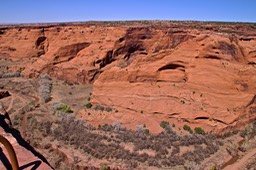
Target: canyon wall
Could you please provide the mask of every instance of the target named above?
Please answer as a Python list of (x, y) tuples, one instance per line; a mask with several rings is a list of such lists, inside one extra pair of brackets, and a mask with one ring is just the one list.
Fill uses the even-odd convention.
[(67, 25), (63, 26), (59, 25), (40, 27), (23, 27), (13, 26), (0, 28), (0, 52), (1, 62), (9, 62), (13, 64), (7, 69), (14, 71), (21, 70), (22, 74), (30, 78), (36, 78), (41, 72), (46, 72), (53, 77), (63, 80), (71, 84), (94, 84), (91, 99), (92, 104), (97, 104), (113, 108), (125, 114), (132, 114), (143, 123), (148, 123), (146, 117), (152, 117), (156, 119), (172, 121), (183, 124), (188, 123), (192, 126), (199, 126), (211, 131), (217, 132), (234, 127), (241, 127), (249, 121), (255, 118), (256, 70), (256, 29), (254, 24), (231, 24), (180, 22), (161, 22), (129, 24), (107, 24)]

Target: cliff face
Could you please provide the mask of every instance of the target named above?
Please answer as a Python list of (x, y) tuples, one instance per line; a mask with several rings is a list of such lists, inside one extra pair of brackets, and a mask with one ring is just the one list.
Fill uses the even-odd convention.
[[(215, 32), (192, 30), (187, 30), (174, 32), (172, 29), (162, 30), (151, 30), (151, 32), (145, 29), (131, 29), (132, 33), (128, 34), (125, 38), (125, 45), (135, 43), (132, 45), (139, 48), (128, 55), (125, 66), (120, 65), (103, 72), (94, 84), (93, 99), (94, 102), (120, 109), (126, 112), (142, 113), (152, 115), (160, 115), (160, 119), (166, 119), (181, 122), (187, 122), (195, 126), (200, 126), (210, 130), (218, 131), (224, 128), (234, 126), (242, 122), (245, 115), (247, 120), (253, 118), (248, 115), (251, 105), (250, 101), (253, 99), (256, 91), (254, 84), (256, 83), (255, 54), (255, 49), (256, 41), (255, 36), (244, 37), (240, 35)], [(147, 35), (143, 38), (138, 35)], [(139, 113), (138, 117), (142, 117)]]
[(76, 26), (67, 26), (63, 27), (59, 26), (54, 27), (38, 28), (10, 28), (3, 31), (0, 40), (1, 58), (13, 61), (19, 61), (23, 64), (19, 66), (25, 68), (23, 74), (32, 78), (37, 76), (42, 72), (47, 72), (52, 76), (66, 81), (72, 83), (88, 83), (92, 81), (99, 71), (99, 66), (103, 61), (108, 51), (112, 49), (114, 44), (122, 35), (126, 31), (123, 29), (108, 27), (98, 27), (92, 26), (88, 27)]
[[(93, 83), (92, 103), (110, 107), (136, 117), (136, 123), (147, 123), (151, 120), (152, 130), (162, 120), (167, 120), (172, 122), (189, 123), (193, 126), (199, 126), (211, 130), (216, 131), (235, 126), (240, 126), (254, 118), (255, 108), (254, 98), (256, 91), (255, 85), (256, 81), (256, 30), (254, 25), (238, 24), (223, 25), (202, 23), (173, 23), (164, 22), (145, 25), (141, 24), (131, 24), (131, 26), (113, 25), (84, 25), (56, 26), (41, 28), (10, 28), (2, 29), (0, 37), (0, 53), (1, 59), (16, 62), (10, 69), (15, 70), (21, 69), (23, 74), (31, 78), (36, 77), (42, 72), (47, 72), (52, 76), (70, 83)], [(127, 118), (112, 118), (119, 121), (124, 122)]]

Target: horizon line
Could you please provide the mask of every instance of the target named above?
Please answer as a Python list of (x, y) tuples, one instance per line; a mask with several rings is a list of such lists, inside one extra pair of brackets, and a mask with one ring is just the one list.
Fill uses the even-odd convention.
[(69, 24), (76, 23), (82, 23), (99, 22), (146, 22), (144, 21), (151, 22), (187, 22), (194, 22), (211, 23), (225, 23), (250, 24), (256, 24), (256, 22), (248, 21), (226, 21), (220, 20), (222, 21), (210, 20), (170, 20), (152, 19), (147, 19), (143, 20), (138, 19), (134, 20), (133, 19), (129, 20), (130, 19), (126, 20), (93, 20), (75, 21), (59, 21), (39, 22), (9, 22), (11, 23), (6, 22), (0, 23), (1, 26), (16, 25), (27, 25), (44, 24), (60, 24), (71, 23)]

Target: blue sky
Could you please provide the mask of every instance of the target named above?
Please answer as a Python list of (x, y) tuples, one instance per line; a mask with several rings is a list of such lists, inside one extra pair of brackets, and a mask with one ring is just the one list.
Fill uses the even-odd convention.
[(248, 22), (256, 22), (256, 0), (39, 0), (3, 0), (0, 4), (0, 23), (27, 23), (50, 22), (82, 21), (98, 20), (100, 21), (109, 20), (188, 20), (211, 21), (225, 21)]

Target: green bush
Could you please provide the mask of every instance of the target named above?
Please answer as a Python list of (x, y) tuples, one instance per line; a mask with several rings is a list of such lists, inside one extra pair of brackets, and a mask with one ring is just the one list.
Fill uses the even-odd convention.
[(217, 170), (216, 166), (214, 165), (212, 165), (211, 168), (211, 170)]
[(169, 122), (165, 121), (161, 121), (160, 125), (163, 129), (167, 129), (165, 128), (169, 127)]
[(185, 124), (183, 127), (184, 130), (188, 131), (192, 130), (191, 129), (189, 126)]
[(112, 108), (108, 107), (107, 107), (104, 109), (108, 112), (112, 112)]
[(200, 127), (196, 127), (194, 130), (196, 134), (205, 134), (205, 131)]
[(108, 170), (108, 167), (106, 163), (101, 163), (100, 166), (100, 170)]
[(90, 102), (85, 105), (86, 107), (86, 108), (90, 109), (92, 106), (92, 104)]
[(69, 106), (65, 104), (60, 104), (57, 108), (56, 110), (64, 113), (72, 113), (73, 112), (70, 107), (71, 106)]
[(149, 134), (149, 132), (150, 134), (149, 129), (145, 128), (144, 131), (145, 134)]
[(192, 129), (187, 125), (185, 124), (183, 127), (183, 129), (187, 131), (191, 134), (193, 133)]
[(105, 110), (105, 107), (97, 104), (94, 108), (94, 110), (98, 110), (103, 111)]

